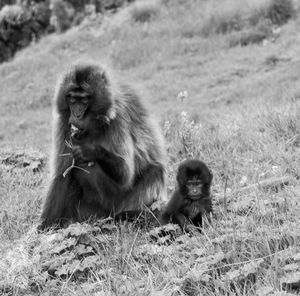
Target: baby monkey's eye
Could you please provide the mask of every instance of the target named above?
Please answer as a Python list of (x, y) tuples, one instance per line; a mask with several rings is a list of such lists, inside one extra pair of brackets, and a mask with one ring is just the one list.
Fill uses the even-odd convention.
[(69, 103), (73, 104), (77, 102), (76, 101), (75, 97), (71, 96), (68, 97)]
[(200, 180), (189, 180), (187, 183), (187, 185), (194, 185), (194, 186), (198, 185), (198, 186), (202, 184), (202, 181)]
[(89, 103), (89, 99), (87, 98), (85, 98), (80, 101), (85, 105), (87, 105)]

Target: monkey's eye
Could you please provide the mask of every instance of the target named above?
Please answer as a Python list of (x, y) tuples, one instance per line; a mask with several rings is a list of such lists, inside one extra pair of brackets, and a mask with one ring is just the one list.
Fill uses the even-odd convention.
[(85, 105), (87, 105), (89, 103), (89, 99), (88, 98), (84, 98), (80, 101)]
[(69, 103), (73, 104), (77, 102), (76, 101), (75, 97), (71, 96), (69, 96)]
[(187, 185), (195, 186), (199, 186), (203, 184), (202, 183), (201, 180), (191, 180), (187, 182)]

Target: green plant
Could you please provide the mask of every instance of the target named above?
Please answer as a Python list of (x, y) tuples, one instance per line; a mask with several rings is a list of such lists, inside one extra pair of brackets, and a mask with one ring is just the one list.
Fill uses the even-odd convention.
[(266, 19), (270, 20), (269, 27), (273, 24), (277, 25), (281, 25), (285, 23), (296, 14), (296, 10), (292, 1), (293, 0), (281, 0), (259, 1), (254, 1), (246, 0), (242, 1), (232, 0), (225, 0), (224, 5), (219, 5), (213, 0), (207, 3), (205, 12), (203, 15), (202, 34), (205, 36), (216, 33), (217, 34), (225, 34), (234, 31), (239, 31), (249, 29), (249, 27), (256, 26), (263, 22), (266, 22)]
[(133, 4), (129, 11), (130, 13), (131, 18), (136, 22), (140, 22), (142, 23), (149, 22), (154, 16), (158, 14), (161, 5), (159, 1), (142, 0), (144, 1), (139, 1)]
[(0, 24), (4, 22), (11, 25), (16, 26), (20, 25), (29, 19), (29, 15), (27, 11), (21, 6), (17, 5), (13, 5), (7, 6), (9, 5), (5, 6), (4, 6), (0, 12)]
[(295, 10), (292, 0), (272, 0), (269, 7), (268, 7), (266, 15), (272, 22), (272, 23), (277, 25), (281, 25), (285, 23), (294, 16), (296, 11)]
[(51, 22), (58, 32), (63, 32), (70, 28), (72, 24), (72, 20), (74, 16), (75, 12), (73, 6), (67, 2), (66, 2), (62, 0), (53, 0), (52, 3), (52, 13)]
[(11, 5), (16, 3), (16, 1), (14, 0), (0, 0), (0, 9), (6, 5)]
[(229, 39), (229, 46), (232, 47), (239, 45), (242, 46), (247, 46), (247, 45), (260, 43), (271, 36), (272, 36), (272, 31), (270, 25), (267, 23), (261, 23), (260, 25), (236, 32), (232, 34)]

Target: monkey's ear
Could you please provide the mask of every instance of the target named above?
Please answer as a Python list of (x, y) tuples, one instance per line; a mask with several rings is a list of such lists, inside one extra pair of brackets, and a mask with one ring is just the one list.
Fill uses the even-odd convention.
[(107, 70), (102, 69), (102, 72), (100, 74), (100, 78), (104, 85), (106, 85), (106, 86), (110, 84), (108, 77), (108, 75), (106, 71)]
[(176, 178), (177, 181), (180, 186), (184, 185), (186, 182), (186, 177), (187, 173), (185, 168), (183, 167), (179, 167)]
[(113, 105), (108, 109), (107, 114), (107, 115), (110, 121), (116, 118), (116, 111)]
[(101, 83), (103, 85), (109, 85), (108, 73), (107, 75), (106, 70), (101, 68), (97, 71), (90, 73), (89, 78), (88, 76), (88, 81), (92, 80), (93, 81), (99, 83)]
[(209, 175), (209, 183), (211, 183), (213, 179), (213, 174), (211, 170), (208, 170), (208, 175), (209, 173), (208, 177)]

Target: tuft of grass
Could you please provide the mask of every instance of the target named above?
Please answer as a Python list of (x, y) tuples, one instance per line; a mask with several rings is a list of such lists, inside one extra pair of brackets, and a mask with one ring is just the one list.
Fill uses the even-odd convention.
[[(202, 35), (207, 36), (213, 34), (224, 34), (228, 33), (232, 31), (237, 31), (247, 26), (250, 20), (253, 22), (255, 15), (261, 14), (261, 10), (263, 5), (265, 5), (265, 1), (248, 1), (226, 0), (224, 4), (220, 5), (215, 1), (211, 1), (206, 4), (202, 27)], [(255, 22), (257, 23), (260, 17), (258, 17)]]
[(295, 16), (296, 10), (292, 1), (293, 0), (272, 0), (269, 5), (267, 9), (266, 16), (271, 20), (273, 24), (280, 25), (284, 24), (290, 19)]
[(72, 23), (72, 18), (74, 14), (74, 10), (70, 9), (68, 3), (62, 0), (53, 0), (52, 3), (52, 13), (51, 22), (52, 24), (58, 32), (63, 32), (70, 28)]
[(19, 25), (21, 24), (28, 19), (28, 16), (22, 6), (18, 5), (5, 5), (0, 11), (0, 23), (5, 22), (6, 22), (11, 25)]
[(215, 1), (210, 1), (206, 7), (202, 28), (202, 35), (207, 36), (213, 34), (225, 34), (234, 31), (239, 31), (245, 28), (258, 25), (258, 24), (267, 20), (270, 20), (270, 25), (283, 25), (290, 19), (295, 16), (296, 12), (295, 6), (291, 0), (279, 0), (253, 1), (247, 0), (243, 1), (233, 0), (227, 0), (222, 5), (218, 5)]
[(131, 19), (135, 21), (136, 22), (145, 23), (150, 21), (158, 14), (160, 10), (160, 6), (162, 5), (160, 1), (152, 0), (143, 0), (135, 3), (130, 7), (129, 12)]
[(233, 32), (231, 36), (229, 38), (229, 46), (232, 47), (239, 45), (242, 46), (247, 46), (251, 44), (255, 44), (260, 43), (266, 39), (272, 37), (273, 33), (273, 32), (268, 22), (266, 22), (257, 26), (242, 30), (237, 32)]

